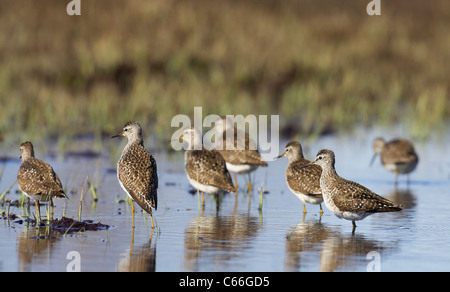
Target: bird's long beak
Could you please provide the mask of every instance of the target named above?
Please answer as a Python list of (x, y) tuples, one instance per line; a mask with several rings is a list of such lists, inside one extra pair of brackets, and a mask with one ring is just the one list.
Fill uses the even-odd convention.
[(172, 139), (168, 142), (169, 146), (172, 146), (172, 143), (177, 143), (181, 142), (179, 141), (184, 142), (183, 137), (182, 135), (179, 139)]
[(183, 142), (183, 140), (184, 142), (183, 137), (178, 138), (180, 139), (171, 139), (169, 143), (177, 142), (181, 142), (179, 141)]
[(299, 168), (304, 168), (315, 164), (316, 160), (314, 160), (314, 161), (304, 165)]
[(376, 153), (375, 153), (370, 162), (369, 166), (373, 166), (372, 165), (376, 158), (378, 154)]
[(118, 134), (111, 137), (111, 138), (115, 138), (120, 136), (124, 136), (124, 132), (123, 131)]
[(286, 152), (285, 152), (281, 154), (277, 157), (275, 158), (278, 159), (282, 157), (285, 157)]

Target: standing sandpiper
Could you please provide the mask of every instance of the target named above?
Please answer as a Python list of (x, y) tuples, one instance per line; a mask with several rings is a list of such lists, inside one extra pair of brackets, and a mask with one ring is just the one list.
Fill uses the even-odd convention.
[[(248, 133), (242, 131), (235, 127), (233, 122), (226, 117), (224, 117), (217, 120), (213, 129), (215, 130), (218, 135), (219, 139), (222, 139), (222, 149), (218, 150), (218, 151), (223, 157), (226, 163), (227, 168), (229, 171), (234, 173), (234, 178), (237, 190), (238, 185), (237, 180), (236, 173), (241, 174), (248, 174), (248, 189), (251, 194), (251, 184), (250, 173), (257, 169), (259, 166), (266, 167), (268, 166), (267, 162), (263, 161), (261, 156), (254, 142), (250, 137)], [(233, 137), (227, 137), (227, 132), (230, 132), (233, 131)], [(241, 138), (244, 141), (240, 141)]]
[(319, 204), (320, 208), (320, 214), (323, 214), (321, 203), (323, 202), (322, 192), (320, 186), (321, 169), (319, 166), (315, 165), (305, 168), (303, 166), (310, 163), (311, 161), (305, 159), (303, 153), (302, 148), (300, 143), (295, 141), (291, 141), (287, 145), (283, 154), (277, 157), (287, 157), (289, 160), (286, 171), (286, 181), (289, 188), (303, 203), (303, 213), (306, 214), (305, 202), (312, 204)]
[[(222, 190), (230, 192), (235, 192), (236, 190), (234, 186), (230, 175), (227, 169), (225, 161), (219, 152), (215, 150), (208, 150), (203, 147), (201, 140), (201, 134), (194, 128), (189, 128), (184, 130), (182, 138), (185, 145), (185, 165), (187, 178), (192, 186), (202, 192), (202, 201), (204, 206), (204, 199), (203, 192), (214, 194), (218, 193)], [(198, 150), (194, 150), (197, 148), (201, 148)], [(199, 147), (194, 147), (196, 145)]]
[(156, 162), (152, 155), (145, 149), (142, 136), (142, 128), (138, 122), (129, 122), (125, 124), (122, 132), (112, 137), (113, 138), (120, 136), (127, 137), (128, 141), (117, 164), (117, 174), (120, 185), (127, 194), (132, 200), (131, 205), (132, 209), (133, 227), (134, 229), (134, 210), (133, 201), (136, 201), (140, 207), (151, 215), (152, 230), (154, 228), (154, 224), (152, 212), (152, 208), (157, 209), (157, 192), (158, 184), (157, 167)]
[(17, 175), (17, 179), (20, 189), (30, 198), (35, 200), (37, 216), (38, 220), (40, 217), (40, 212), (39, 201), (50, 201), (51, 209), (51, 214), (53, 214), (53, 198), (67, 198), (64, 192), (62, 184), (59, 178), (49, 164), (34, 157), (34, 151), (32, 143), (27, 141), (21, 144), (20, 149), (22, 162)]
[(379, 137), (374, 140), (373, 145), (374, 155), (371, 161), (371, 165), (379, 153), (381, 157), (381, 162), (385, 169), (395, 172), (395, 183), (397, 183), (399, 173), (400, 174), (408, 174), (412, 172), (416, 167), (418, 163), (418, 156), (415, 150), (413, 145), (410, 141), (403, 139), (396, 139), (386, 142), (383, 138)]
[(344, 179), (337, 174), (335, 168), (335, 156), (333, 152), (329, 150), (322, 150), (318, 152), (315, 160), (311, 163), (304, 166), (314, 165), (318, 165), (322, 168), (322, 172), (320, 180), (320, 185), (325, 203), (326, 207), (337, 217), (352, 221), (353, 228), (351, 233), (354, 233), (356, 226), (355, 221), (361, 220), (370, 215), (380, 212), (390, 212), (402, 210), (402, 206), (386, 199), (376, 194), (365, 187), (355, 182)]

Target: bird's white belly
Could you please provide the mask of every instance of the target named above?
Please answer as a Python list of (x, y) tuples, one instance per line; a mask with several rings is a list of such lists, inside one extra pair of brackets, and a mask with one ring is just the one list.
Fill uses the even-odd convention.
[(359, 212), (352, 212), (346, 211), (344, 212), (340, 212), (341, 214), (341, 216), (339, 216), (335, 215), (340, 218), (353, 221), (357, 221), (362, 220), (368, 216), (372, 214), (373, 213)]
[(220, 192), (221, 189), (217, 187), (208, 185), (202, 184), (193, 179), (191, 179), (188, 175), (187, 177), (190, 183), (194, 188), (206, 193), (214, 194)]
[[(21, 190), (27, 197), (36, 201), (46, 202), (50, 201), (50, 196), (40, 195), (29, 194), (25, 192), (22, 190)], [(19, 188), (20, 190), (20, 187)]]
[(296, 191), (292, 189), (291, 188), (288, 183), (288, 187), (291, 191), (296, 196), (304, 203), (315, 204), (319, 204), (323, 202), (323, 198), (319, 198), (311, 196), (306, 195), (302, 193)]
[(36, 201), (48, 202), (50, 198), (50, 196), (44, 196), (29, 194), (24, 192), (25, 195), (31, 199), (35, 200)]
[(121, 181), (119, 177), (118, 171), (117, 174), (118, 180), (120, 185), (124, 191), (128, 196), (131, 200), (134, 200), (128, 192)]
[(258, 166), (257, 165), (239, 164), (231, 164), (227, 162), (226, 161), (226, 166), (228, 170), (235, 173), (244, 174), (254, 171)]
[(330, 196), (323, 193), (323, 194), (325, 205), (331, 212), (332, 214), (341, 219), (344, 219), (352, 221), (358, 221), (363, 219), (372, 214), (373, 213), (361, 212), (343, 211), (339, 210), (337, 206), (334, 203), (331, 197)]
[(415, 168), (417, 164), (418, 163), (405, 163), (403, 164), (384, 164), (384, 166), (386, 169), (391, 171), (394, 172), (396, 171), (401, 174), (407, 174), (413, 171)]

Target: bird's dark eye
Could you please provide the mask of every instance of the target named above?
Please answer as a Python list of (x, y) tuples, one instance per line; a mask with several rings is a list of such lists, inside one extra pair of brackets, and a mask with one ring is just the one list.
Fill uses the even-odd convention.
[(321, 160), (322, 158), (322, 156), (319, 156), (318, 159)]
[(125, 132), (129, 130), (128, 129), (124, 129)]

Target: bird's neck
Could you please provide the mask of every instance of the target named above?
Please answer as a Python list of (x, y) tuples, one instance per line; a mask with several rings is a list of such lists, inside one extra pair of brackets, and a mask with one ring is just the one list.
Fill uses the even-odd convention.
[(26, 153), (28, 154), (25, 154), (21, 156), (22, 162), (22, 163), (27, 161), (33, 158), (34, 156), (30, 154)]
[(144, 147), (143, 141), (142, 138), (138, 138), (140, 139), (128, 140), (128, 142), (126, 146), (125, 146), (123, 150), (122, 155), (127, 152), (130, 148), (137, 146), (141, 146)]
[(297, 164), (297, 163), (301, 165), (307, 164), (311, 162), (307, 160), (306, 160), (303, 155), (304, 154), (298, 153), (296, 153), (288, 157), (289, 159), (288, 165)]
[(200, 137), (198, 137), (194, 136), (190, 141), (188, 140), (185, 141), (186, 150), (203, 150), (204, 148), (204, 146)]
[(320, 180), (320, 184), (321, 188), (325, 188), (326, 186), (334, 181), (339, 177), (334, 167), (328, 165), (324, 167), (323, 166)]

